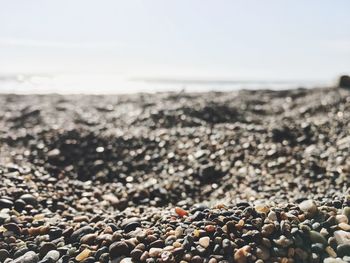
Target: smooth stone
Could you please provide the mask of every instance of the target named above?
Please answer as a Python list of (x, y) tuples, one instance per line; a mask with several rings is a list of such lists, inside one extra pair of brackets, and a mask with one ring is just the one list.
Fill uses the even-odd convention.
[(344, 207), (343, 211), (343, 215), (345, 215), (348, 219), (349, 222), (350, 220), (350, 207)]
[(268, 214), (267, 218), (268, 216), (268, 220), (269, 219), (272, 221), (277, 221), (277, 216), (275, 212), (274, 211), (270, 211)]
[(328, 258), (324, 259), (323, 263), (346, 263), (348, 262), (341, 260), (343, 259), (337, 258)]
[(94, 232), (93, 228), (90, 226), (85, 226), (83, 227), (78, 229), (72, 233), (71, 238), (72, 241), (75, 242), (80, 240), (80, 238), (86, 235)]
[(210, 238), (208, 237), (203, 237), (199, 239), (199, 243), (203, 248), (207, 248), (209, 246), (210, 242)]
[(340, 244), (342, 245), (338, 245), (337, 248), (337, 255), (341, 257), (348, 256), (350, 256), (350, 244)]
[(11, 263), (37, 263), (39, 260), (39, 258), (37, 254), (33, 251), (28, 251), (28, 252), (12, 261)]
[(300, 210), (302, 211), (311, 217), (315, 216), (317, 214), (318, 210), (316, 203), (312, 200), (306, 200), (302, 202), (299, 205)]
[(339, 215), (336, 215), (336, 222), (339, 223), (348, 223), (349, 221), (347, 216), (343, 214)]
[(162, 252), (160, 257), (161, 257), (162, 262), (166, 263), (169, 262), (174, 262), (174, 255), (169, 251), (166, 251)]
[(26, 246), (24, 246), (22, 247), (17, 250), (16, 251), (13, 256), (15, 257), (13, 258), (17, 258), (24, 255), (26, 253), (30, 251), (28, 247)]
[(75, 259), (79, 262), (84, 260), (88, 258), (90, 256), (91, 252), (91, 250), (87, 248), (86, 248), (78, 254)]
[(183, 230), (179, 225), (175, 230), (175, 234), (176, 238), (180, 238), (183, 234)]
[(270, 252), (268, 248), (264, 247), (260, 246), (262, 247), (257, 247), (256, 252), (258, 258), (264, 260), (268, 260), (270, 257)]
[(345, 231), (350, 231), (350, 225), (346, 223), (342, 222), (338, 224), (339, 228)]
[(4, 249), (0, 249), (0, 262), (2, 262), (10, 256), (9, 252), (8, 251)]
[(9, 231), (13, 232), (14, 234), (19, 235), (21, 233), (21, 229), (17, 224), (13, 223), (7, 223), (9, 224), (4, 224), (3, 227), (4, 227)]
[(350, 233), (342, 230), (339, 230), (334, 232), (334, 236), (336, 240), (338, 245), (345, 244), (350, 244)]
[(99, 262), (104, 263), (108, 263), (109, 261), (109, 253), (103, 253), (99, 258)]
[(97, 237), (97, 234), (96, 233), (93, 233), (85, 235), (82, 237), (81, 236), (80, 243), (85, 244), (92, 245), (95, 241)]
[(4, 212), (0, 212), (0, 224), (2, 224), (7, 221), (11, 219), (9, 218), (11, 218), (9, 214)]
[(309, 233), (310, 241), (311, 239), (312, 243), (320, 243), (324, 245), (325, 246), (327, 245), (327, 241), (325, 237), (318, 232), (313, 230), (312, 229)]
[(136, 217), (132, 217), (132, 218), (125, 219), (121, 225), (125, 232), (127, 232), (127, 233), (132, 231), (139, 227), (141, 227), (141, 223), (140, 219)]
[(0, 201), (0, 209), (5, 208), (12, 208), (12, 207), (14, 203), (11, 201), (7, 199), (3, 198), (1, 198)]
[(133, 262), (132, 258), (128, 257), (124, 258), (119, 262), (122, 263), (133, 263)]
[(46, 260), (50, 260), (54, 262), (58, 261), (60, 257), (60, 255), (59, 251), (55, 250), (52, 250), (50, 251), (45, 255), (43, 259)]
[(130, 256), (135, 260), (139, 260), (141, 256), (143, 253), (143, 251), (139, 249), (136, 248), (134, 249), (130, 252)]
[(273, 240), (276, 245), (281, 247), (285, 248), (293, 244), (293, 240), (289, 239), (283, 235), (282, 235), (277, 239), (275, 239)]
[(234, 253), (234, 258), (235, 262), (240, 263), (246, 263), (247, 261), (247, 257), (251, 249), (252, 248), (248, 245), (246, 245), (239, 249)]
[(163, 250), (162, 248), (150, 248), (149, 252), (149, 256), (152, 257), (159, 257)]
[(326, 253), (331, 257), (336, 258), (337, 256), (336, 252), (334, 250), (331, 246), (327, 246), (325, 249)]
[(20, 212), (25, 208), (26, 204), (22, 199), (19, 199), (14, 202), (14, 207), (16, 211)]
[(29, 204), (33, 206), (36, 206), (38, 202), (37, 201), (37, 200), (33, 195), (29, 194), (24, 194), (19, 198), (21, 199), (27, 204)]
[(109, 248), (110, 257), (112, 258), (116, 258), (121, 256), (123, 255), (127, 255), (129, 252), (129, 248), (125, 241), (118, 241), (113, 243), (112, 243)]

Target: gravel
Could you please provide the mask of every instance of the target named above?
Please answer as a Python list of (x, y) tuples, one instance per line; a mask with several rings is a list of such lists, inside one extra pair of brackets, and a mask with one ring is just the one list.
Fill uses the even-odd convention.
[(309, 262), (350, 262), (350, 132), (350, 90), (334, 88), (320, 88), (277, 91), (262, 90), (219, 93), (171, 93), (99, 96), (27, 95), (0, 95), (0, 226), (0, 262), (85, 262), (161, 262), (220, 263)]

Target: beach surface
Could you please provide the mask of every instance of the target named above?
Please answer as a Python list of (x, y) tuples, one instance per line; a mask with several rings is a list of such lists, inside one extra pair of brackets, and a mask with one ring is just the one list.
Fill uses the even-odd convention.
[(213, 263), (284, 262), (350, 262), (350, 105), (350, 90), (336, 88), (277, 90), (244, 90), (232, 92), (170, 93), (119, 95), (26, 95), (0, 94), (0, 262), (30, 263), (73, 262), (169, 262)]

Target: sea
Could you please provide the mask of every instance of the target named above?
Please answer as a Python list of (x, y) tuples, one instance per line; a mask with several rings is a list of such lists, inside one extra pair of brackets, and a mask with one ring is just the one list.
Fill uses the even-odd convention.
[(260, 89), (281, 90), (299, 88), (308, 88), (323, 87), (332, 85), (332, 81), (322, 80), (264, 80), (226, 79), (170, 78), (158, 77), (160, 78), (126, 77), (115, 74), (8, 74), (6, 75), (0, 75), (0, 93), (29, 94), (48, 94), (52, 93), (63, 94), (119, 94), (142, 93), (175, 92), (186, 92), (235, 91), (244, 89), (251, 90)]

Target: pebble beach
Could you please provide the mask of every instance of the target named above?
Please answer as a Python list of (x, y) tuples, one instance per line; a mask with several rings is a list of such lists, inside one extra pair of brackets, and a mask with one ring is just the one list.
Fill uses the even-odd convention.
[(158, 263), (252, 263), (280, 262), (285, 263), (335, 263), (350, 262), (350, 90), (338, 88), (276, 90), (244, 90), (235, 92), (169, 93), (121, 95), (24, 95), (0, 94), (0, 262), (12, 263), (95, 263), (128, 263), (135, 262)]

